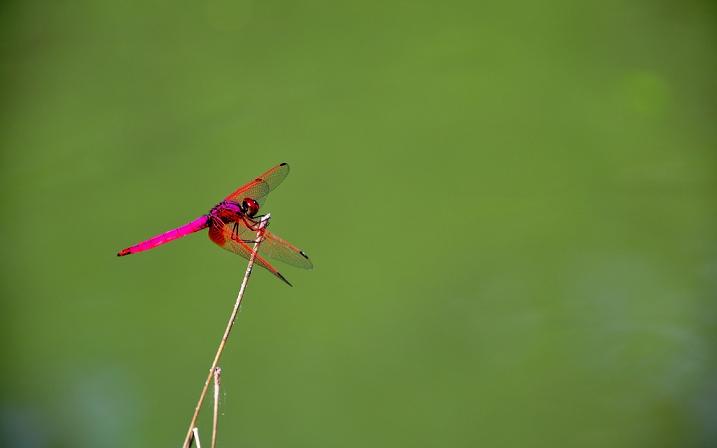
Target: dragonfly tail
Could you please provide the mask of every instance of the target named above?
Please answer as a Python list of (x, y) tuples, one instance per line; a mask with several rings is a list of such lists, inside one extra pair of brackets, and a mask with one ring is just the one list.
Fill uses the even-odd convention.
[(123, 256), (148, 250), (195, 232), (205, 228), (208, 226), (208, 216), (205, 215), (190, 222), (178, 228), (166, 232), (130, 247), (124, 249), (118, 252), (117, 256)]

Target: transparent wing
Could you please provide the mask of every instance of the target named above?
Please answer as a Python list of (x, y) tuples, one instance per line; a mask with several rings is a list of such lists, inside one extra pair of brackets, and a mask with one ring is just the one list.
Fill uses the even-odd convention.
[(307, 269), (312, 269), (313, 265), (308, 256), (301, 250), (293, 245), (267, 230), (265, 234), (265, 238), (260, 245), (259, 252), (269, 258), (283, 262), (296, 267)]
[[(209, 238), (216, 244), (224, 249), (248, 259), (250, 258), (253, 252), (252, 248), (246, 243), (244, 243), (233, 228), (233, 225), (226, 225), (219, 218), (214, 218), (210, 227), (209, 234)], [(275, 268), (265, 259), (260, 254), (256, 254), (255, 259), (255, 263), (260, 265), (268, 270), (288, 285), (292, 286), (290, 282)]]
[[(313, 265), (308, 256), (300, 249), (268, 230), (265, 230), (264, 239), (260, 245), (259, 252), (265, 257), (280, 261), (293, 266), (305, 269), (312, 269)], [(256, 232), (248, 228), (243, 222), (233, 224), (227, 224), (226, 226), (231, 228), (235, 236), (243, 240), (254, 240), (256, 236)]]
[(240, 187), (225, 198), (225, 200), (232, 201), (240, 204), (246, 198), (251, 198), (263, 205), (263, 201), (268, 194), (273, 190), (285, 179), (289, 172), (289, 165), (286, 163), (282, 163), (265, 172), (250, 182)]

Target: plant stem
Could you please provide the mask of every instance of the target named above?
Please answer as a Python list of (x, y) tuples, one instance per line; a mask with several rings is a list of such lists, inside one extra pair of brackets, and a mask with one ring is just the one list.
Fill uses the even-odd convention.
[(248, 263), (232, 312), (210, 368), (208, 376), (201, 391), (199, 399), (196, 406), (183, 444), (183, 448), (189, 448), (191, 443), (193, 431), (210, 383), (211, 382), (232, 328), (236, 319), (249, 278), (251, 274), (259, 245), (263, 239), (264, 235), (264, 230), (267, 226), (270, 218), (270, 214), (266, 214), (260, 221), (257, 233), (257, 237), (251, 254)]
[[(199, 437), (199, 432), (197, 427), (194, 427), (192, 431), (192, 434), (193, 440), (197, 440), (196, 441), (197, 448), (201, 448), (201, 445)], [(191, 440), (190, 443), (191, 445)]]
[(220, 396), (220, 384), (221, 368), (216, 366), (214, 373), (214, 387), (213, 420), (212, 431), (211, 448), (215, 448), (216, 444), (218, 421), (219, 400)]

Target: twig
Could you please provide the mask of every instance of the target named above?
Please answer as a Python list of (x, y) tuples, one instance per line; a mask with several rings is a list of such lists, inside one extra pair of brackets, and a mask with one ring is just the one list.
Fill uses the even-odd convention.
[(218, 421), (219, 399), (220, 395), (220, 384), (221, 368), (216, 366), (214, 373), (214, 395), (213, 418), (212, 435), (211, 444), (211, 448), (215, 448), (216, 446), (217, 431)]
[(243, 280), (241, 284), (235, 304), (211, 366), (196, 406), (183, 444), (183, 448), (189, 448), (192, 437), (193, 429), (195, 426), (201, 407), (206, 396), (209, 384), (211, 381), (225, 346), (227, 340), (236, 319), (246, 287), (249, 278), (251, 274), (259, 245), (264, 237), (264, 230), (268, 224), (270, 218), (270, 214), (266, 214), (261, 220), (258, 228), (256, 241), (254, 245), (252, 254), (250, 256)]
[[(196, 441), (197, 448), (201, 448), (201, 445), (199, 437), (199, 431), (197, 427), (194, 427), (192, 430), (193, 440), (197, 440)], [(191, 445), (191, 440), (190, 443)]]

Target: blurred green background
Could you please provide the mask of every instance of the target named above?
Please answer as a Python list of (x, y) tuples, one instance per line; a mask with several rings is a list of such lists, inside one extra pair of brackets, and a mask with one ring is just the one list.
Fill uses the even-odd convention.
[[(308, 251), (317, 267), (309, 272), (280, 267), (296, 287), (290, 289), (265, 272), (256, 270), (224, 359), (219, 446), (272, 447), (702, 447), (717, 446), (716, 314), (717, 270), (717, 127), (717, 9), (712, 1), (554, 1), (542, 2), (94, 2), (4, 2), (0, 7), (0, 119), (2, 223), (2, 394), (0, 400), (0, 445), (11, 447), (82, 447), (179, 446), (246, 266), (244, 260), (217, 248), (201, 233), (137, 256), (116, 259), (117, 250), (200, 216), (236, 187), (279, 162), (288, 161), (293, 171), (268, 202), (274, 231)], [(203, 418), (200, 429), (208, 446), (209, 420)]]

